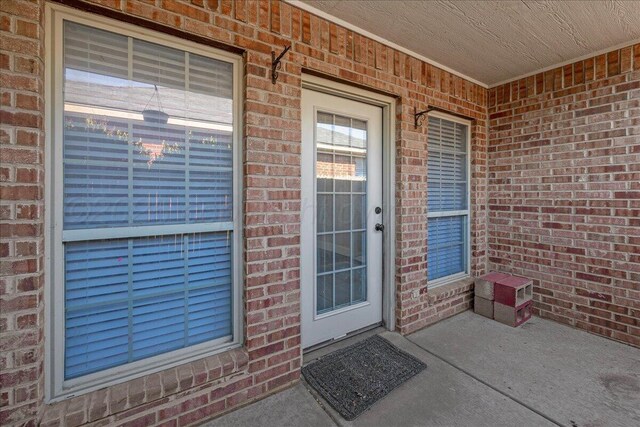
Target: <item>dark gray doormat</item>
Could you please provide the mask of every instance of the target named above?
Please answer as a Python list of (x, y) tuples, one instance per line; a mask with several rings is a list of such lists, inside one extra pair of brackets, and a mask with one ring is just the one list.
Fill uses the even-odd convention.
[(380, 399), (407, 380), (426, 368), (425, 364), (413, 356), (399, 349), (380, 336), (375, 335), (343, 349), (334, 352), (320, 358), (303, 367), (302, 372), (307, 382), (337, 411), (348, 421), (353, 420)]

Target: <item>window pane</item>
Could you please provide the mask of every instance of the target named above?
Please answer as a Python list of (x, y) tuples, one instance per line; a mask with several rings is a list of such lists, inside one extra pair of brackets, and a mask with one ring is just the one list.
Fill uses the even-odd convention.
[(352, 232), (352, 256), (351, 260), (354, 267), (361, 266), (366, 264), (366, 231), (362, 231), (358, 232)]
[(334, 255), (333, 234), (326, 234), (322, 235), (318, 235), (316, 244), (317, 246), (317, 271), (319, 274), (325, 272), (334, 270), (334, 260), (333, 262)]
[(351, 270), (335, 273), (335, 308), (340, 308), (351, 304)]
[(317, 161), (316, 165), (317, 171), (317, 192), (333, 192), (333, 182), (334, 172), (333, 155), (324, 153), (317, 153)]
[(428, 208), (429, 212), (436, 212), (460, 210), (467, 210), (467, 196), (468, 190), (466, 126), (461, 124), (437, 118), (430, 117), (428, 133)]
[(334, 196), (330, 194), (317, 194), (317, 232), (329, 232), (333, 231), (333, 219), (334, 207), (333, 200)]
[(428, 280), (433, 280), (465, 271), (465, 254), (466, 216), (429, 218), (428, 223)]
[(351, 196), (347, 194), (337, 194), (335, 197), (335, 229), (338, 231), (347, 230), (351, 228)]
[(362, 157), (354, 156), (355, 164), (355, 175), (352, 181), (352, 192), (366, 192), (366, 158)]
[(366, 147), (367, 137), (367, 124), (365, 121), (354, 119), (352, 119), (351, 138), (351, 144), (353, 147), (364, 148)]
[(352, 158), (347, 155), (335, 155), (334, 168), (335, 192), (351, 192), (351, 183), (355, 174), (355, 166), (352, 162)]
[(232, 169), (233, 81), (232, 64), (73, 23), (67, 22), (65, 26), (64, 49), (64, 117), (63, 139), (64, 177), (64, 229), (74, 229), (232, 221), (233, 185)]
[(328, 113), (318, 112), (317, 117), (316, 135), (316, 139), (318, 143), (332, 144), (333, 136), (333, 115)]
[(366, 228), (366, 196), (363, 194), (355, 194), (351, 196), (352, 224), (351, 222), (352, 229), (362, 229)]
[(362, 302), (366, 301), (366, 268), (360, 268), (352, 270), (352, 279), (353, 283), (352, 290), (352, 301), (355, 303)]
[(335, 253), (335, 270), (340, 270), (351, 267), (351, 233), (347, 232), (345, 233), (336, 233), (335, 236), (334, 255)]
[(65, 306), (65, 378), (69, 379), (202, 342), (231, 335), (231, 235), (225, 232), (70, 243), (65, 244), (65, 273), (66, 283)]
[(332, 309), (333, 305), (333, 272), (328, 274), (320, 275), (317, 278), (317, 312), (320, 314), (324, 312)]

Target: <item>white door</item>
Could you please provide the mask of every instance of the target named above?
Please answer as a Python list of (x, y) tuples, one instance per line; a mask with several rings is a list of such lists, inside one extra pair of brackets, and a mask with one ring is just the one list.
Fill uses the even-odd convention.
[(302, 347), (307, 348), (382, 321), (382, 266), (383, 262), (382, 201), (382, 108), (364, 103), (306, 89), (302, 90), (302, 172), (301, 259)]

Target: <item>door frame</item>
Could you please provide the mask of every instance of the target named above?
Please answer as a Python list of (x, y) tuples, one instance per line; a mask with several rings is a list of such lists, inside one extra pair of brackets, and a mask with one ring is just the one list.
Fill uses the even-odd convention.
[(382, 167), (383, 209), (383, 222), (384, 226), (382, 251), (383, 255), (382, 302), (382, 311), (383, 325), (387, 330), (394, 331), (396, 318), (395, 313), (395, 259), (396, 255), (395, 240), (395, 211), (396, 207), (395, 190), (395, 181), (396, 147), (394, 135), (396, 126), (395, 119), (395, 101), (393, 97), (369, 91), (302, 72), (302, 88), (337, 96), (381, 107), (383, 115), (382, 120), (382, 151), (383, 163)]

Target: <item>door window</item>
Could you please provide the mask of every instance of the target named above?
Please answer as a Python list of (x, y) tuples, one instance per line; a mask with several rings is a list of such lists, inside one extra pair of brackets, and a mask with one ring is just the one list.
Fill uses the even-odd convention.
[(367, 121), (319, 111), (316, 114), (316, 167), (317, 221), (316, 240), (317, 252), (316, 275), (316, 313), (321, 314), (366, 301), (367, 277), (366, 251), (367, 241), (366, 231), (367, 135)]

